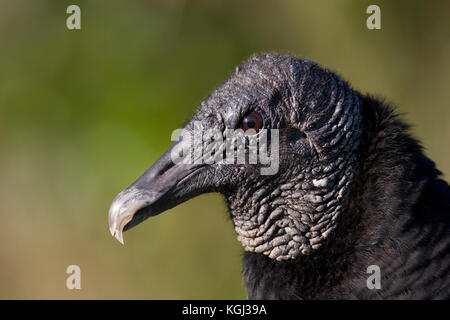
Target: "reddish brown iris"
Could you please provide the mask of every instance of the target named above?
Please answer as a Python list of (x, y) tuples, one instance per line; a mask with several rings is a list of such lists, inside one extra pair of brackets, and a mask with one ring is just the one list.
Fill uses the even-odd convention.
[(241, 127), (244, 131), (244, 132), (250, 129), (254, 129), (257, 134), (259, 131), (263, 126), (263, 119), (261, 115), (257, 112), (256, 111), (252, 111), (244, 117), (241, 121)]

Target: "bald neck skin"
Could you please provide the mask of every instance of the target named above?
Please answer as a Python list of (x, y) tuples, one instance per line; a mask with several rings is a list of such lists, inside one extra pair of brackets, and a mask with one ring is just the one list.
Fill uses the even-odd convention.
[[(358, 170), (349, 199), (346, 203), (335, 232), (321, 247), (309, 254), (284, 261), (277, 261), (259, 253), (245, 252), (243, 260), (243, 274), (249, 299), (412, 299), (443, 298), (450, 285), (445, 273), (449, 271), (439, 266), (433, 259), (440, 252), (435, 250), (424, 250), (423, 246), (438, 247), (445, 247), (445, 228), (439, 229), (434, 222), (435, 218), (424, 215), (425, 208), (444, 213), (445, 208), (438, 207), (435, 203), (444, 195), (436, 194), (435, 190), (446, 183), (437, 178), (438, 173), (431, 161), (423, 155), (420, 146), (405, 132), (406, 128), (393, 114), (392, 109), (369, 97), (363, 97), (363, 119), (364, 129), (362, 141), (358, 154)], [(381, 275), (381, 289), (368, 289), (367, 280), (370, 275), (366, 269), (372, 265), (380, 266)], [(436, 284), (434, 291), (423, 288), (432, 277), (442, 277), (442, 282)], [(422, 281), (417, 281), (417, 275), (410, 271), (420, 267), (424, 269)]]

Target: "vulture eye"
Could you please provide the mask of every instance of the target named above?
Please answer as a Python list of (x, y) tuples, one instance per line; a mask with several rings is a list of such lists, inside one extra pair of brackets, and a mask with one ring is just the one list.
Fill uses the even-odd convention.
[(259, 131), (263, 126), (263, 119), (261, 115), (257, 112), (253, 111), (248, 114), (242, 118), (240, 126), (244, 131), (244, 132), (250, 129), (252, 129), (256, 131), (257, 134)]

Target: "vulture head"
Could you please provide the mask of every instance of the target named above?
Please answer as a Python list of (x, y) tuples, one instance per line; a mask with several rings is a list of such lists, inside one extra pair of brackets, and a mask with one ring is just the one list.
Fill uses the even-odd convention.
[[(351, 190), (353, 178), (358, 170), (356, 156), (362, 133), (361, 99), (358, 93), (336, 75), (307, 60), (273, 54), (266, 54), (252, 57), (232, 74), (229, 79), (204, 100), (196, 113), (184, 128), (180, 137), (147, 171), (130, 186), (117, 195), (111, 206), (108, 219), (111, 233), (123, 243), (122, 232), (193, 197), (206, 192), (219, 192), (225, 196), (231, 218), (239, 240), (247, 252), (260, 253), (278, 261), (294, 259), (300, 255), (309, 255), (332, 239), (333, 232), (337, 227)], [(197, 144), (202, 149), (188, 148)], [(243, 140), (242, 149), (237, 144)]]

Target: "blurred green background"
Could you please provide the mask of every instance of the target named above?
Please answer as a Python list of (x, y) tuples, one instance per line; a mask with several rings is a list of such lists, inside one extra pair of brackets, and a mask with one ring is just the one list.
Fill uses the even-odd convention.
[[(129, 298), (219, 299), (247, 297), (240, 274), (241, 246), (237, 241), (222, 198), (216, 194), (203, 195), (148, 221), (125, 233), (125, 247), (110, 235), (107, 224), (108, 207), (114, 196), (147, 169), (170, 144), (170, 133), (185, 121), (203, 98), (234, 71), (234, 67), (254, 53), (270, 51), (289, 53), (314, 60), (340, 74), (358, 90), (377, 94), (398, 105), (406, 120), (414, 125), (413, 132), (424, 143), (427, 153), (447, 176), (450, 172), (450, 152), (447, 147), (450, 140), (450, 18), (450, 2), (396, 1), (136, 1), (83, 1), (1, 0), (0, 8), (0, 298), (35, 298), (104, 299)], [(82, 31), (69, 31), (66, 27), (66, 9), (69, 4), (80, 4)], [(366, 29), (366, 8), (370, 3), (381, 6), (382, 31)], [(66, 267), (72, 264), (80, 265), (82, 274), (82, 289), (70, 291), (66, 287)]]

